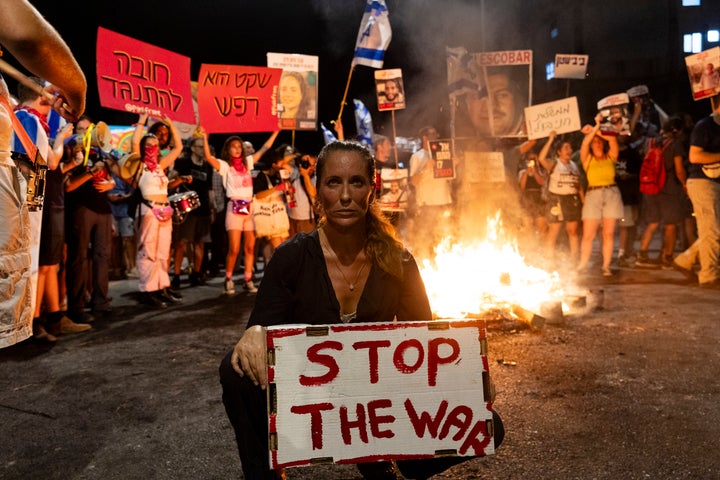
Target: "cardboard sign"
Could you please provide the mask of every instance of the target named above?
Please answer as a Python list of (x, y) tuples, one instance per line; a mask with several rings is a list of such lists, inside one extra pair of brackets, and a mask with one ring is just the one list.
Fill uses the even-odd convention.
[(465, 167), (463, 179), (469, 183), (484, 184), (495, 184), (504, 183), (506, 179), (505, 175), (504, 160), (503, 152), (492, 152), (470, 151), (464, 151), (464, 161)]
[(277, 115), (276, 104), (278, 85), (282, 71), (265, 67), (201, 64), (198, 85), (198, 106), (201, 122), (208, 133), (262, 132), (275, 130), (277, 126)]
[(277, 100), (278, 122), (279, 128), (293, 130), (313, 130), (317, 129), (318, 105), (318, 81), (319, 57), (315, 56), (297, 54), (267, 53), (267, 66), (273, 68), (281, 68), (283, 72), (280, 81)]
[(271, 468), (306, 465), (313, 463), (356, 463), (383, 460), (433, 457), (437, 455), (480, 456), (494, 453), (490, 384), (488, 370), (485, 320), (445, 320), (441, 321), (346, 324), (316, 326), (282, 326), (267, 328), (270, 462)]
[(433, 161), (433, 177), (443, 179), (451, 179), (455, 178), (455, 171), (451, 148), (451, 144), (450, 140), (441, 140), (439, 141), (433, 141), (429, 142), (431, 157)]
[(715, 47), (708, 50), (686, 57), (685, 59), (689, 77), (693, 99), (698, 100), (714, 96), (720, 92), (720, 47)]
[(528, 135), (528, 139), (534, 139), (548, 137), (550, 132), (554, 130), (557, 134), (561, 134), (580, 130), (581, 126), (577, 97), (570, 97), (561, 100), (540, 104), (525, 108), (525, 116)]
[(401, 69), (389, 69), (385, 70), (376, 70), (374, 74), (375, 79), (378, 107), (378, 111), (384, 111), (405, 109), (405, 95)]
[(137, 113), (148, 112), (151, 116), (160, 117), (167, 114), (173, 120), (190, 123), (196, 123), (192, 100), (190, 77), (190, 58), (99, 27), (97, 39), (97, 81), (101, 106), (122, 111)]
[(589, 59), (589, 55), (571, 54), (556, 54), (555, 58), (554, 75), (555, 78), (581, 79), (585, 79)]

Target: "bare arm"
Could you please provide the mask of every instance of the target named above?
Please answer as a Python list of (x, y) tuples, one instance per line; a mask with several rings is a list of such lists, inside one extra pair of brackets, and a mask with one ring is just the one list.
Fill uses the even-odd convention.
[(159, 163), (160, 167), (164, 169), (173, 164), (183, 151), (183, 146), (181, 137), (173, 121), (166, 115), (163, 120), (170, 128), (172, 136), (173, 148), (168, 154), (161, 158)]
[(198, 126), (198, 132), (203, 136), (204, 142), (204, 154), (206, 159), (215, 170), (219, 171), (220, 167), (220, 163), (218, 159), (214, 156), (211, 153), (209, 144), (208, 135), (205, 129), (201, 126)]
[(548, 160), (547, 156), (556, 136), (556, 132), (554, 130), (549, 133), (548, 140), (542, 148), (538, 155), (538, 160), (543, 167), (549, 172), (551, 171), (555, 161), (554, 159)]
[[(0, 31), (0, 43), (28, 70), (50, 82), (51, 86), (45, 89), (50, 93), (58, 96), (52, 106), (64, 117), (72, 121), (84, 112), (85, 108), (87, 85), (86, 78), (68, 46), (59, 34), (27, 0), (0, 0), (0, 15), (3, 25)], [(62, 106), (64, 101), (73, 112), (66, 111)]]
[(262, 145), (260, 149), (255, 152), (252, 156), (254, 162), (258, 162), (267, 151), (271, 148), (277, 137), (280, 131), (281, 130), (275, 130), (271, 135), (267, 141)]
[(149, 116), (146, 112), (139, 115), (138, 123), (136, 123), (136, 127), (133, 133), (132, 140), (132, 153), (140, 154), (140, 143), (143, 137), (145, 132), (144, 128)]
[(690, 163), (695, 164), (708, 164), (720, 162), (720, 152), (716, 153), (707, 152), (699, 146), (691, 145), (689, 152), (689, 159)]

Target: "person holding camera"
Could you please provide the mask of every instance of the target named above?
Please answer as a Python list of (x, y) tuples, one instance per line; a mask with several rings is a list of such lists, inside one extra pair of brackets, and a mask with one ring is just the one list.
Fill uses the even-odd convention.
[(529, 151), (525, 156), (525, 165), (518, 173), (520, 193), (520, 202), (521, 206), (524, 211), (523, 220), (523, 227), (530, 234), (529, 237), (535, 240), (539, 243), (543, 242), (547, 233), (547, 221), (545, 215), (545, 206), (546, 202), (542, 195), (542, 190), (548, 180), (548, 174), (542, 164), (538, 162), (538, 155), (533, 151)]
[[(20, 83), (17, 89), (19, 104), (15, 110), (15, 114), (47, 163), (47, 170), (45, 178), (45, 194), (43, 199), (42, 210), (32, 211), (30, 215), (34, 226), (39, 227), (39, 231), (31, 237), (34, 244), (33, 255), (38, 261), (37, 282), (33, 323), (33, 336), (35, 340), (52, 342), (60, 332), (60, 325), (63, 314), (60, 308), (58, 280), (57, 272), (61, 261), (64, 238), (64, 201), (63, 178), (60, 166), (64, 151), (64, 142), (72, 133), (72, 124), (66, 124), (59, 133), (51, 131), (47, 122), (51, 108), (48, 99), (36, 89)], [(15, 135), (12, 150), (26, 156), (25, 150), (17, 135)], [(40, 90), (46, 82), (34, 76), (29, 78)], [(71, 322), (65, 318), (65, 333), (69, 333)], [(41, 317), (43, 302), (45, 302), (45, 319)]]
[[(112, 213), (106, 193), (115, 187), (114, 181), (110, 175), (106, 165), (105, 152), (94, 146), (86, 150), (83, 145), (83, 137), (77, 134), (72, 141), (74, 167), (68, 174), (65, 182), (66, 204), (66, 241), (67, 245), (66, 278), (68, 302), (68, 317), (77, 323), (91, 323), (95, 318), (85, 312), (86, 300), (86, 291), (90, 293), (93, 314), (111, 312), (111, 301), (109, 295), (109, 270), (112, 240)], [(88, 274), (88, 250), (92, 244), (92, 280)]]
[(307, 154), (297, 154), (292, 163), (292, 171), (290, 179), (291, 184), (295, 192), (295, 201), (293, 205), (288, 204), (288, 214), (290, 222), (290, 227), (289, 236), (292, 237), (299, 232), (311, 232), (315, 227), (315, 215), (313, 210), (313, 206), (317, 194), (315, 183), (315, 166), (317, 161), (317, 157)]
[[(0, 218), (3, 222), (3, 227), (0, 231), (0, 268), (5, 274), (0, 281), (0, 302), (4, 307), (0, 312), (0, 347), (10, 346), (26, 339), (32, 334), (33, 302), (33, 282), (31, 278), (32, 239), (39, 237), (37, 229), (33, 235), (27, 200), (28, 183), (11, 156), (12, 147), (11, 140), (13, 129), (11, 100), (7, 85), (0, 75), (0, 95), (3, 104), (0, 108), (0, 201)], [(51, 24), (26, 0), (5, 0), (0, 3), (0, 16), (4, 19), (0, 28), (0, 44), (31, 72), (48, 80), (51, 84), (42, 88), (49, 96), (49, 105), (67, 120), (73, 121), (84, 111), (87, 85), (84, 75), (68, 46)]]

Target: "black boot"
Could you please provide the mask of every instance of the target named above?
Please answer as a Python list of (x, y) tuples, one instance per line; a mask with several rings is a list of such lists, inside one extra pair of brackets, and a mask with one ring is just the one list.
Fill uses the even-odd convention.
[(160, 290), (160, 298), (165, 302), (169, 304), (173, 304), (182, 303), (182, 296), (175, 294), (169, 287), (164, 289)]
[(160, 296), (159, 291), (155, 291), (151, 292), (141, 292), (141, 299), (144, 304), (153, 308), (163, 309), (167, 308), (167, 304)]

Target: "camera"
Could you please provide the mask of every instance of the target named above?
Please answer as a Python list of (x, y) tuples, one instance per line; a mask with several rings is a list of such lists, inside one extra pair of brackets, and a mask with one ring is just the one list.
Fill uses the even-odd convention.
[(305, 158), (301, 158), (299, 163), (301, 168), (306, 169), (310, 168), (310, 161)]

